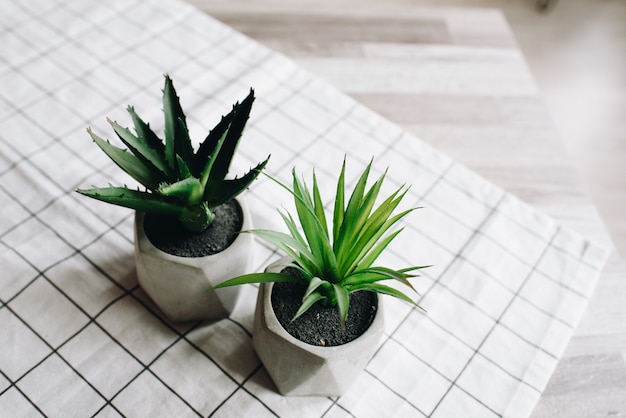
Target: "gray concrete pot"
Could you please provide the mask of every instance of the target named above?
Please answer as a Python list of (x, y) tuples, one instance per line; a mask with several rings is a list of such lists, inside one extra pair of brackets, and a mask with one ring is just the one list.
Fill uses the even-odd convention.
[[(167, 253), (154, 246), (147, 237), (143, 227), (144, 214), (137, 211), (134, 224), (135, 236), (135, 258), (138, 281), (142, 288), (169, 319), (175, 322), (223, 318), (229, 316), (237, 303), (241, 290), (239, 286), (210, 291), (206, 290), (223, 281), (249, 272), (253, 261), (253, 238), (251, 234), (239, 234), (233, 243), (221, 253), (200, 257), (181, 257)], [(238, 196), (237, 201), (241, 207), (243, 215), (242, 230), (252, 229), (249, 211), (244, 199)]]
[[(271, 298), (272, 283), (260, 284), (257, 300), (253, 332), (253, 346), (280, 393), (287, 396), (340, 396), (347, 390), (362, 371), (375, 352), (384, 332), (384, 319), (381, 300), (378, 297), (378, 309), (375, 319), (366, 332), (356, 339), (340, 346), (324, 347), (307, 344), (290, 335), (279, 322), (272, 307)], [(283, 259), (269, 266), (265, 271), (280, 272), (288, 259)]]

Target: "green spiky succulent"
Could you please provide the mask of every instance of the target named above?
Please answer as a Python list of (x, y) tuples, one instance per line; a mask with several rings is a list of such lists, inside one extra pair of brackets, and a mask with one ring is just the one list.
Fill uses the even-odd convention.
[(290, 233), (265, 230), (248, 230), (287, 253), (295, 262), (284, 267), (292, 267), (301, 272), (300, 276), (283, 273), (264, 272), (245, 275), (223, 282), (214, 288), (251, 283), (284, 282), (305, 282), (307, 286), (299, 309), (294, 316), (295, 320), (317, 302), (330, 306), (336, 306), (342, 323), (346, 321), (349, 305), (349, 294), (356, 291), (365, 290), (393, 296), (418, 306), (408, 295), (392, 287), (379, 283), (388, 280), (395, 280), (414, 290), (407, 278), (416, 277), (409, 273), (428, 266), (415, 266), (397, 270), (373, 265), (380, 254), (403, 229), (388, 232), (400, 220), (417, 208), (412, 208), (393, 215), (396, 208), (408, 190), (404, 187), (399, 188), (376, 207), (375, 203), (384, 179), (384, 174), (366, 191), (366, 185), (372, 162), (367, 166), (357, 182), (346, 205), (345, 200), (345, 160), (337, 184), (331, 230), (327, 221), (315, 174), (313, 172), (313, 188), (311, 193), (304, 181), (299, 179), (293, 170), (293, 188), (274, 180), (293, 195), (298, 219), (299, 227), (288, 212), (280, 213)]
[(178, 219), (184, 228), (194, 232), (204, 231), (212, 222), (215, 216), (214, 208), (234, 198), (244, 191), (266, 166), (269, 158), (257, 165), (240, 178), (225, 179), (237, 146), (249, 116), (254, 99), (254, 92), (251, 88), (249, 95), (241, 102), (234, 105), (231, 112), (221, 118), (220, 122), (213, 128), (195, 152), (190, 139), (185, 116), (182, 109), (172, 81), (166, 74), (163, 92), (163, 109), (165, 120), (164, 134), (165, 141), (159, 138), (135, 112), (133, 107), (127, 107), (134, 125), (135, 133), (113, 121), (108, 120), (120, 140), (127, 146), (129, 151), (117, 147), (96, 135), (90, 128), (88, 132), (97, 145), (123, 170), (145, 187), (146, 191), (114, 186), (76, 190), (80, 194), (106, 202), (144, 212), (170, 216)]

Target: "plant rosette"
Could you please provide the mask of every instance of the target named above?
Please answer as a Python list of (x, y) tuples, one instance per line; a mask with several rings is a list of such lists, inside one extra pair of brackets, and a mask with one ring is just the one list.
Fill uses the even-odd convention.
[[(287, 396), (340, 396), (346, 392), (357, 378), (377, 349), (384, 332), (384, 318), (382, 300), (377, 294), (369, 292), (374, 297), (376, 307), (373, 319), (365, 331), (357, 338), (341, 345), (331, 346), (313, 345), (296, 338), (285, 329), (277, 317), (272, 301), (272, 289), (276, 283), (262, 283), (259, 287), (253, 330), (253, 346), (280, 394)], [(290, 260), (286, 257), (268, 266), (266, 272), (279, 273)]]
[[(225, 318), (233, 311), (240, 296), (240, 288), (217, 289), (213, 291), (207, 290), (220, 282), (251, 271), (254, 254), (253, 236), (246, 234), (237, 234), (235, 239), (224, 249), (213, 254), (202, 256), (184, 256), (173, 254), (159, 247), (153, 243), (146, 232), (145, 223), (146, 213), (136, 211), (134, 224), (135, 242), (134, 254), (138, 281), (142, 288), (161, 310), (168, 319), (176, 322)], [(235, 199), (240, 209), (241, 226), (239, 230), (252, 228), (251, 218), (246, 199), (240, 196)]]

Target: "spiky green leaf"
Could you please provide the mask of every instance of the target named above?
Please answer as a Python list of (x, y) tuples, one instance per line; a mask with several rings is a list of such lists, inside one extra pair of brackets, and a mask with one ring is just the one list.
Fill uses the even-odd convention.
[(160, 181), (166, 181), (168, 168), (163, 155), (162, 155), (155, 149), (150, 147), (149, 143), (140, 138), (136, 137), (128, 128), (124, 128), (115, 121), (109, 120), (109, 122), (120, 139), (141, 162), (154, 173), (155, 178), (160, 178)]
[(135, 130), (138, 136), (148, 147), (152, 149), (163, 159), (165, 158), (165, 146), (163, 142), (154, 132), (147, 123), (142, 120), (135, 111), (133, 106), (128, 106), (127, 110), (131, 116)]
[[(368, 251), (363, 258), (357, 258), (358, 261), (355, 264), (355, 270), (359, 265), (361, 268), (370, 267), (374, 263), (379, 256), (388, 246), (391, 242), (403, 229), (399, 229), (378, 241), (375, 246)], [(367, 251), (367, 248), (363, 249)]]
[(285, 213), (279, 212), (292, 237), (296, 239), (302, 246), (308, 248), (308, 245), (305, 239), (300, 232), (291, 214), (287, 212)]
[(176, 168), (178, 173), (176, 178), (173, 180), (183, 180), (187, 178), (193, 178), (190, 168), (180, 155), (176, 154), (177, 167)]
[(388, 219), (382, 218), (376, 219), (372, 219), (364, 229), (364, 231), (359, 237), (352, 249), (351, 260), (353, 261), (345, 271), (350, 273), (359, 266), (364, 267), (368, 267), (372, 265), (381, 253), (395, 237), (400, 232), (395, 232), (384, 238), (382, 238), (384, 234), (401, 219), (413, 211), (415, 209), (408, 209)]
[(335, 200), (334, 204), (333, 221), (333, 246), (339, 239), (339, 235), (341, 226), (343, 222), (345, 210), (344, 204), (345, 184), (345, 170), (346, 162), (344, 157), (340, 174), (338, 180), (336, 190)]
[[(363, 235), (366, 230), (367, 224), (370, 219), (370, 215), (384, 178), (382, 175), (367, 192), (359, 203), (358, 211), (345, 218), (348, 222), (344, 222), (346, 228), (342, 230), (342, 241), (337, 250), (337, 257), (343, 275), (348, 273), (356, 255), (360, 253), (358, 246), (359, 236)], [(368, 242), (370, 237), (364, 235)]]
[(221, 118), (220, 122), (214, 127), (200, 144), (194, 158), (193, 175), (199, 178), (206, 164), (210, 157), (214, 152), (221, 138), (224, 137), (233, 118), (234, 114), (232, 111)]
[(327, 238), (329, 238), (328, 233), (328, 227), (326, 218), (325, 211), (320, 193), (316, 175), (313, 171), (313, 206), (315, 215), (318, 220), (319, 218), (321, 228), (326, 234)]
[(374, 284), (369, 283), (367, 284), (362, 284), (353, 286), (349, 286), (350, 291), (364, 290), (371, 291), (381, 294), (392, 296), (405, 301), (417, 307), (421, 308), (416, 302), (404, 293), (392, 287), (380, 284), (372, 283)]
[(170, 77), (166, 74), (165, 79), (165, 83), (163, 91), (163, 109), (165, 120), (165, 157), (170, 167), (177, 167), (176, 155), (179, 154), (186, 163), (192, 161), (193, 155), (193, 148), (190, 141), (186, 125), (186, 119), (172, 81)]
[(321, 270), (320, 274), (324, 275), (325, 279), (335, 283), (338, 279), (337, 274), (338, 270), (338, 266), (335, 254), (332, 250), (332, 245), (329, 239), (328, 233), (324, 228), (320, 220), (316, 215), (313, 199), (308, 191), (305, 183), (300, 181), (294, 171), (293, 174), (293, 191), (294, 201), (299, 220), (311, 252), (318, 261)]
[(291, 323), (297, 319), (310, 309), (313, 305), (319, 301), (325, 300), (327, 297), (318, 292), (314, 292), (303, 299), (302, 303), (294, 316), (291, 320)]
[(188, 128), (186, 122), (183, 118), (179, 117), (177, 122), (176, 131), (176, 154), (182, 158), (185, 162), (188, 167), (194, 165), (194, 153)]
[(314, 262), (315, 259), (309, 248), (296, 239), (284, 233), (270, 230), (256, 229), (256, 230), (247, 231), (261, 238), (277, 247), (288, 254), (298, 262), (305, 265)]
[(179, 216), (185, 208), (174, 202), (164, 199), (164, 197), (157, 194), (129, 189), (125, 187), (108, 187), (103, 188), (80, 189), (76, 191), (83, 195), (105, 202), (129, 208), (143, 212), (147, 212), (170, 216)]
[(90, 129), (87, 131), (94, 141), (105, 153), (114, 162), (123, 170), (132, 177), (147, 188), (153, 190), (158, 188), (161, 178), (155, 175), (152, 170), (148, 167), (138, 158), (134, 155), (109, 143), (109, 142), (99, 137)]
[(349, 199), (337, 237), (337, 240), (334, 242), (333, 247), (335, 254), (337, 254), (339, 259), (341, 259), (346, 250), (351, 244), (350, 238), (353, 233), (362, 203), (363, 196), (365, 192), (366, 185), (372, 163), (370, 162), (366, 167), (357, 182)]
[(219, 155), (210, 174), (210, 181), (217, 181), (225, 178), (227, 174), (236, 149), (249, 117), (252, 105), (255, 99), (253, 89), (250, 89), (248, 96), (239, 104), (238, 102), (233, 108), (233, 116), (227, 130), (224, 144), (217, 150), (213, 151)]
[(202, 200), (203, 191), (200, 183), (196, 178), (190, 177), (171, 184), (163, 184), (159, 187), (158, 192), (166, 196), (170, 196), (175, 197), (183, 201), (187, 205), (191, 206), (192, 205), (199, 204)]
[(267, 165), (269, 158), (268, 158), (249, 171), (241, 177), (230, 180), (223, 180), (219, 182), (209, 182), (205, 187), (203, 196), (208, 203), (210, 207), (216, 207), (236, 197), (249, 187)]
[(239, 276), (225, 281), (213, 287), (212, 289), (216, 289), (245, 284), (267, 283), (274, 282), (289, 282), (298, 283), (303, 281), (296, 276), (290, 275), (290, 274), (267, 272), (262, 273), (253, 273)]
[(342, 283), (345, 285), (353, 285), (369, 283), (374, 283), (378, 281), (391, 280), (395, 280), (407, 286), (416, 293), (416, 291), (412, 285), (407, 279), (416, 276), (407, 274), (408, 271), (411, 271), (417, 269), (415, 267), (407, 269), (398, 270), (382, 267), (371, 267), (358, 270), (358, 271), (346, 278), (346, 280)]
[(340, 320), (342, 328), (343, 328), (348, 315), (349, 303), (349, 294), (345, 287), (337, 284), (333, 284), (333, 288), (336, 302), (339, 313)]
[(205, 163), (201, 171), (199, 179), (202, 185), (206, 188), (209, 183), (215, 184), (220, 182), (224, 180), (224, 178), (217, 178), (217, 180), (211, 180), (216, 177), (212, 175), (212, 172), (215, 164), (219, 158), (219, 153), (226, 139), (227, 133), (228, 132), (224, 132), (217, 142), (214, 151), (210, 154), (208, 159)]
[(311, 294), (315, 291), (321, 286), (323, 286), (329, 284), (329, 283), (323, 280), (318, 277), (313, 277), (309, 282), (306, 290), (303, 296), (303, 300), (305, 299)]

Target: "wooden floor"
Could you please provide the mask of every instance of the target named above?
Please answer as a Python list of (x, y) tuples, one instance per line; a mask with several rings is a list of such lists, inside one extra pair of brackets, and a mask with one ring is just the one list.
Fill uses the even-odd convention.
[[(612, 40), (619, 39), (624, 52), (624, 2), (581, 0), (562, 1), (548, 14), (538, 14), (528, 0), (445, 0), (428, 2), (424, 0), (394, 0), (383, 3), (372, 0), (302, 0), (298, 2), (283, 0), (187, 0), (213, 16), (297, 61), (300, 65), (506, 189), (558, 219), (562, 223), (610, 247), (612, 239), (622, 249), (626, 248), (625, 220), (626, 206), (624, 119), (614, 115), (624, 114), (624, 54), (618, 52)], [(586, 417), (626, 415), (626, 303), (626, 262), (616, 255), (612, 257), (578, 329), (534, 413), (534, 417)], [(503, 11), (464, 7), (481, 5), (503, 7)], [(442, 12), (441, 5), (454, 6)]]

